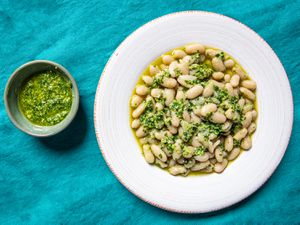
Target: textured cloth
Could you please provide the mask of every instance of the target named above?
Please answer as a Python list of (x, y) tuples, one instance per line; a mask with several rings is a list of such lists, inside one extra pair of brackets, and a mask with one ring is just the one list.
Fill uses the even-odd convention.
[[(214, 0), (198, 1), (151, 1), (147, 0), (133, 1), (94, 0), (84, 1), (56, 0), (29, 0), (25, 1), (15, 0), (0, 0), (0, 91), (2, 100), (5, 85), (11, 73), (20, 65), (33, 59), (46, 59), (55, 61), (66, 67), (75, 78), (79, 87), (81, 100), (78, 115), (70, 127), (62, 133), (53, 137), (44, 139), (34, 138), (23, 133), (14, 127), (6, 115), (3, 101), (0, 102), (0, 224), (188, 224), (300, 224), (300, 147), (298, 146), (300, 138), (300, 94), (299, 90), (300, 80), (300, 4), (300, 0), (264, 1), (220, 1)], [(96, 87), (101, 73), (109, 57), (123, 39), (140, 26), (153, 19), (166, 14), (185, 10), (202, 10), (215, 12), (230, 16), (249, 26), (262, 36), (272, 47), (278, 55), (285, 68), (292, 86), (295, 106), (294, 128), (288, 149), (281, 163), (275, 173), (263, 187), (249, 198), (232, 207), (212, 214), (198, 215), (185, 215), (168, 212), (154, 207), (140, 200), (124, 188), (113, 175), (105, 163), (97, 145), (93, 123), (93, 106)]]

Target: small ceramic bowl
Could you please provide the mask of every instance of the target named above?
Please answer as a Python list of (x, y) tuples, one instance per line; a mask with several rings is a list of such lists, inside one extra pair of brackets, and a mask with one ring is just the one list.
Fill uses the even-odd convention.
[[(6, 86), (4, 96), (4, 100), (7, 113), (10, 119), (15, 126), (24, 132), (30, 135), (37, 137), (44, 137), (51, 136), (58, 133), (66, 128), (71, 122), (74, 118), (77, 112), (79, 104), (79, 93), (77, 85), (75, 81), (69, 72), (62, 66), (58, 64), (51, 61), (45, 60), (34, 60), (36, 61), (31, 61), (23, 65), (16, 69), (9, 79)], [(41, 126), (31, 123), (21, 112), (18, 105), (18, 94), (22, 84), (26, 78), (34, 74), (45, 71), (50, 71), (48, 70), (57, 71), (68, 79), (72, 82), (72, 88), (73, 98), (72, 105), (70, 111), (63, 121), (53, 126)]]

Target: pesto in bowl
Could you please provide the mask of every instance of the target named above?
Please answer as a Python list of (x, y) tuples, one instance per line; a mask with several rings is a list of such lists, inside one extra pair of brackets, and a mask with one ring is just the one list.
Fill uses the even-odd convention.
[(38, 125), (43, 126), (52, 126), (62, 121), (68, 114), (71, 108), (72, 104), (72, 85), (71, 81), (65, 78), (56, 71), (43, 71), (45, 72), (38, 73), (31, 76), (25, 80), (21, 87), (18, 98), (19, 107), (24, 116), (31, 122)]

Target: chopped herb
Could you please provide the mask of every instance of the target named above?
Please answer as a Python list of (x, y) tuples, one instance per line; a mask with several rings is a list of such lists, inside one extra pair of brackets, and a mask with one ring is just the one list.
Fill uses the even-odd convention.
[(200, 64), (202, 65), (197, 64), (193, 64), (188, 68), (192, 71), (190, 72), (199, 79), (202, 80), (209, 78), (212, 74), (213, 73), (213, 69), (207, 64)]
[(177, 116), (181, 117), (183, 113), (184, 109), (185, 106), (183, 101), (181, 100), (175, 100), (171, 103), (170, 108), (171, 110), (175, 112)]
[(242, 142), (235, 139), (233, 139), (233, 145), (236, 149), (236, 147), (240, 147), (241, 143)]
[(222, 51), (218, 53), (217, 52), (216, 57), (221, 59), (223, 62), (225, 58), (225, 55), (223, 51)]
[(141, 124), (147, 129), (162, 129), (162, 128), (164, 125), (164, 116), (163, 112), (160, 111), (155, 113), (151, 112), (145, 112), (145, 113), (141, 115), (140, 120)]
[(194, 153), (194, 155), (198, 156), (199, 154), (200, 156), (204, 155), (206, 149), (202, 146), (198, 146), (200, 147), (197, 147)]

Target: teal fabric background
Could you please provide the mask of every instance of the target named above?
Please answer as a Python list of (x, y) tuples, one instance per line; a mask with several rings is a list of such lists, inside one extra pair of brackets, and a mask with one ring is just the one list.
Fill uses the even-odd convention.
[[(8, 119), (4, 107), (3, 101), (0, 102), (0, 224), (189, 224), (300, 224), (300, 150), (299, 146), (300, 132), (300, 94), (299, 90), (300, 80), (300, 0), (262, 1), (218, 1), (214, 0), (198, 1), (151, 1), (147, 0), (133, 1), (91, 0), (87, 1), (51, 0), (30, 0), (26, 1), (12, 0), (0, 0), (0, 92), (2, 100), (5, 85), (11, 73), (20, 65), (33, 59), (49, 59), (64, 65), (73, 75), (77, 81), (82, 101), (76, 119), (66, 131), (52, 138), (42, 139), (33, 138), (17, 130)], [(295, 109), (294, 116), (294, 128), (288, 149), (279, 167), (267, 183), (253, 195), (235, 206), (212, 214), (198, 215), (184, 215), (167, 212), (144, 203), (129, 192), (119, 183), (106, 165), (99, 150), (96, 140), (93, 123), (93, 108), (95, 91), (101, 73), (109, 57), (126, 36), (145, 23), (162, 15), (182, 10), (205, 10), (227, 15), (240, 21), (256, 31), (271, 45), (283, 63), (289, 78), (293, 92)]]

